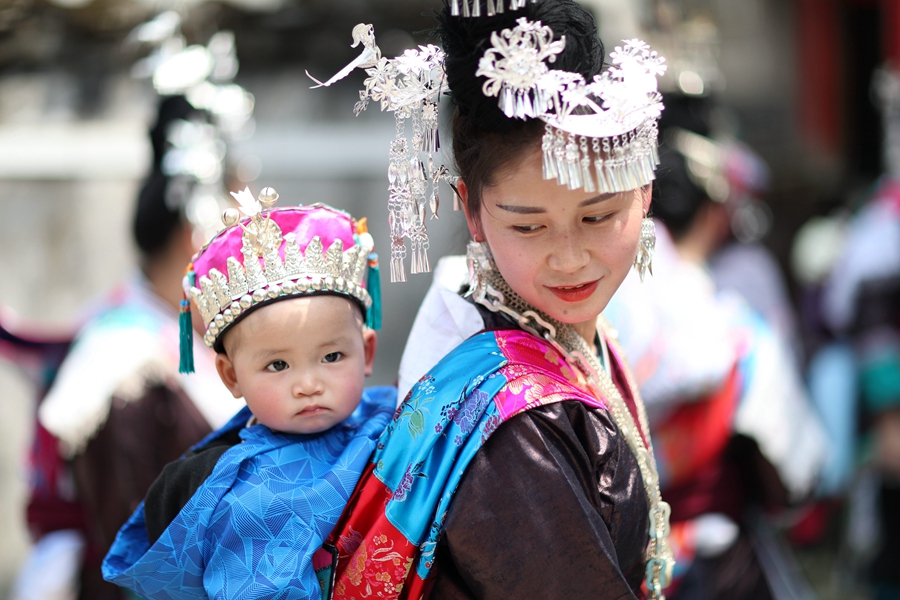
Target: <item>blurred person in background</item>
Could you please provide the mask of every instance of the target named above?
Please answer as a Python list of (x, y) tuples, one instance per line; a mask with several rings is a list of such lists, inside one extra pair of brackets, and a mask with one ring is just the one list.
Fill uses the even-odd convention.
[(849, 551), (849, 566), (841, 569), (869, 583), (873, 599), (900, 599), (900, 572), (895, 568), (900, 558), (900, 73), (887, 67), (877, 70), (872, 81), (872, 96), (882, 110), (884, 174), (851, 215), (812, 219), (803, 227), (794, 248), (795, 269), (810, 288), (821, 288), (812, 308), (825, 337), (810, 359), (809, 374), (813, 396), (834, 432), (836, 461), (822, 495), (849, 501), (845, 549)]
[[(744, 150), (710, 140), (710, 99), (668, 95), (661, 123), (660, 166), (655, 184), (653, 211), (659, 225), (653, 276), (643, 282), (629, 276), (604, 313), (616, 329), (646, 399), (664, 496), (671, 503), (676, 556), (676, 585), (667, 596), (678, 599), (746, 598), (751, 599), (777, 598), (803, 584), (789, 573), (790, 560), (768, 534), (759, 517), (762, 511), (801, 502), (813, 490), (825, 452), (824, 436), (806, 395), (786, 332), (790, 330), (790, 306), (773, 259), (761, 248), (736, 248), (719, 261), (720, 271), (732, 285), (720, 285), (710, 267), (726, 243), (737, 245), (732, 233), (740, 203), (734, 196), (747, 188), (749, 181), (736, 175), (758, 172)], [(734, 288), (744, 288), (748, 280), (756, 283), (748, 292), (759, 308), (769, 307), (769, 319), (762, 318)]]
[(30, 495), (27, 518), (36, 543), (15, 585), (13, 600), (78, 598), (93, 600), (126, 598), (124, 592), (102, 580), (99, 566), (117, 531), (140, 502), (162, 468), (203, 437), (226, 422), (242, 406), (218, 380), (212, 354), (198, 339), (194, 343), (196, 375), (179, 375), (179, 308), (183, 298), (182, 285), (183, 269), (195, 251), (194, 226), (184, 215), (194, 185), (189, 177), (166, 175), (163, 167), (175, 129), (205, 125), (205, 117), (180, 95), (161, 100), (158, 119), (150, 134), (154, 158), (153, 167), (138, 196), (132, 231), (139, 252), (140, 269), (105, 296), (80, 328), (40, 404), (30, 461)]

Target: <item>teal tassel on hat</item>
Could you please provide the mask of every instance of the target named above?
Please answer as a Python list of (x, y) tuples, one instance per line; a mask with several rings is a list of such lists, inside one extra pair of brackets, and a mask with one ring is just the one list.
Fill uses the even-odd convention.
[(368, 258), (367, 291), (372, 300), (372, 304), (367, 313), (366, 323), (367, 327), (376, 330), (380, 330), (382, 325), (381, 290), (378, 257), (376, 253), (371, 253)]
[[(179, 317), (180, 357), (179, 372), (188, 374), (195, 372), (193, 349), (193, 330), (190, 306), (190, 301), (185, 297), (181, 302), (181, 309)], [(189, 286), (195, 285), (195, 273), (192, 268), (188, 272), (187, 276)]]

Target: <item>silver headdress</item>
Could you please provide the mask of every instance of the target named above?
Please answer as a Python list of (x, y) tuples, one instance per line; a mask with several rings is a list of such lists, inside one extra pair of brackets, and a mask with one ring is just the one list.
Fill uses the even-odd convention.
[[(482, 92), (487, 96), (496, 96), (501, 110), (508, 118), (539, 118), (547, 124), (542, 144), (544, 179), (554, 178), (571, 189), (583, 188), (589, 192), (614, 193), (642, 187), (654, 179), (654, 169), (659, 163), (657, 151), (657, 122), (663, 107), (656, 80), (665, 70), (664, 60), (645, 43), (636, 39), (629, 40), (611, 53), (612, 65), (587, 83), (581, 75), (547, 67), (565, 47), (565, 36), (555, 41), (550, 27), (520, 17), (516, 27), (492, 34), (492, 46), (480, 61), (476, 75), (486, 77)], [(591, 165), (596, 176), (595, 186)]]
[[(502, 112), (509, 118), (539, 118), (547, 124), (542, 144), (544, 179), (554, 179), (572, 189), (584, 188), (587, 192), (614, 193), (638, 188), (652, 181), (659, 161), (657, 151), (657, 121), (663, 107), (656, 80), (665, 70), (664, 60), (640, 40), (629, 40), (611, 54), (612, 66), (588, 83), (582, 75), (547, 67), (565, 47), (565, 37), (554, 41), (552, 28), (520, 17), (516, 27), (492, 34), (492, 45), (481, 60), (475, 76), (484, 76), (483, 94), (497, 97)], [(355, 68), (364, 68), (368, 76), (353, 112), (358, 115), (372, 101), (380, 103), (381, 109), (394, 112), (398, 135), (391, 145), (389, 173), (389, 220), (391, 235), (391, 281), (405, 281), (406, 238), (410, 241), (411, 273), (430, 272), (427, 254), (426, 205), (430, 205), (433, 219), (438, 217), (438, 182), (453, 180), (447, 167), (434, 164), (433, 155), (438, 149), (438, 99), (448, 89), (444, 69), (444, 51), (432, 45), (411, 49), (394, 59), (381, 57), (371, 25), (359, 24), (353, 30), (354, 47), (363, 44), (362, 54), (325, 83), (311, 77), (319, 86), (328, 86), (348, 75)], [(487, 3), (488, 12), (502, 12), (502, 0)], [(463, 16), (479, 16), (468, 8), (468, 0), (463, 0)], [(512, 0), (510, 10), (523, 7), (527, 0)], [(412, 121), (412, 146), (406, 132), (406, 120)]]
[[(391, 252), (390, 269), (392, 282), (406, 281), (404, 262), (407, 255), (406, 238), (410, 243), (410, 272), (414, 274), (431, 271), (427, 255), (429, 244), (425, 221), (429, 206), (433, 218), (438, 218), (439, 203), (438, 185), (441, 180), (450, 180), (450, 172), (442, 165), (436, 165), (432, 156), (439, 150), (438, 119), (438, 102), (440, 95), (448, 89), (443, 70), (444, 52), (436, 46), (430, 45), (407, 50), (395, 59), (383, 58), (375, 42), (373, 26), (359, 23), (353, 30), (354, 47), (361, 43), (365, 47), (360, 56), (328, 81), (321, 82), (311, 77), (319, 86), (328, 86), (345, 77), (355, 68), (365, 68), (368, 77), (364, 82), (365, 89), (360, 91), (360, 100), (353, 109), (357, 115), (367, 108), (370, 101), (378, 102), (382, 109), (395, 114), (397, 136), (391, 143), (389, 171), (389, 222), (391, 237)], [(406, 130), (407, 119), (412, 125), (411, 145)]]
[[(279, 196), (272, 188), (264, 188), (256, 200), (248, 189), (232, 194), (241, 207), (225, 209), (222, 218), (225, 227), (193, 259), (183, 283), (186, 296), (183, 306), (192, 301), (202, 317), (206, 330), (203, 340), (207, 346), (213, 347), (229, 327), (258, 306), (287, 297), (330, 293), (348, 296), (366, 308), (368, 326), (379, 328), (380, 324), (380, 292), (372, 279), (377, 279), (377, 257), (373, 254), (374, 242), (365, 225), (365, 220), (355, 222), (349, 214), (321, 204), (274, 208)], [(189, 314), (185, 325), (190, 328)]]

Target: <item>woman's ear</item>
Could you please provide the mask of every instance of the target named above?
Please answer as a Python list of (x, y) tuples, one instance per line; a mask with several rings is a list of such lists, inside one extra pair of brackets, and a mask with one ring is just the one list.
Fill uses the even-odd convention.
[(236, 399), (242, 397), (240, 387), (233, 364), (228, 356), (224, 353), (217, 353), (215, 361), (216, 369), (223, 383)]
[(364, 352), (365, 360), (365, 375), (368, 376), (372, 374), (377, 345), (377, 336), (375, 331), (368, 328), (364, 328), (363, 333)]
[(485, 241), (479, 232), (478, 223), (474, 215), (471, 214), (468, 205), (468, 198), (469, 192), (466, 183), (462, 178), (458, 178), (456, 185), (456, 190), (458, 193), (460, 202), (465, 213), (468, 226), (472, 239), (478, 242)]
[(639, 189), (642, 195), (642, 203), (643, 213), (645, 217), (648, 216), (652, 198), (652, 182)]

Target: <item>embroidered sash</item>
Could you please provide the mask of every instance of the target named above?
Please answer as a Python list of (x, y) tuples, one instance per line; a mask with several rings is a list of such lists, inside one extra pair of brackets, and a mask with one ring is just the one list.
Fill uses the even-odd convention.
[[(566, 400), (578, 400), (591, 407), (608, 408), (604, 399), (596, 397), (583, 374), (570, 366), (553, 346), (522, 330), (484, 332), (474, 336), (456, 348), (416, 384), (377, 443), (375, 453), (331, 536), (314, 560), (326, 598), (358, 599), (366, 597), (419, 599), (428, 593), (436, 548), (454, 493), (470, 461), (500, 424), (525, 410)], [(332, 555), (338, 556), (334, 569)]]

